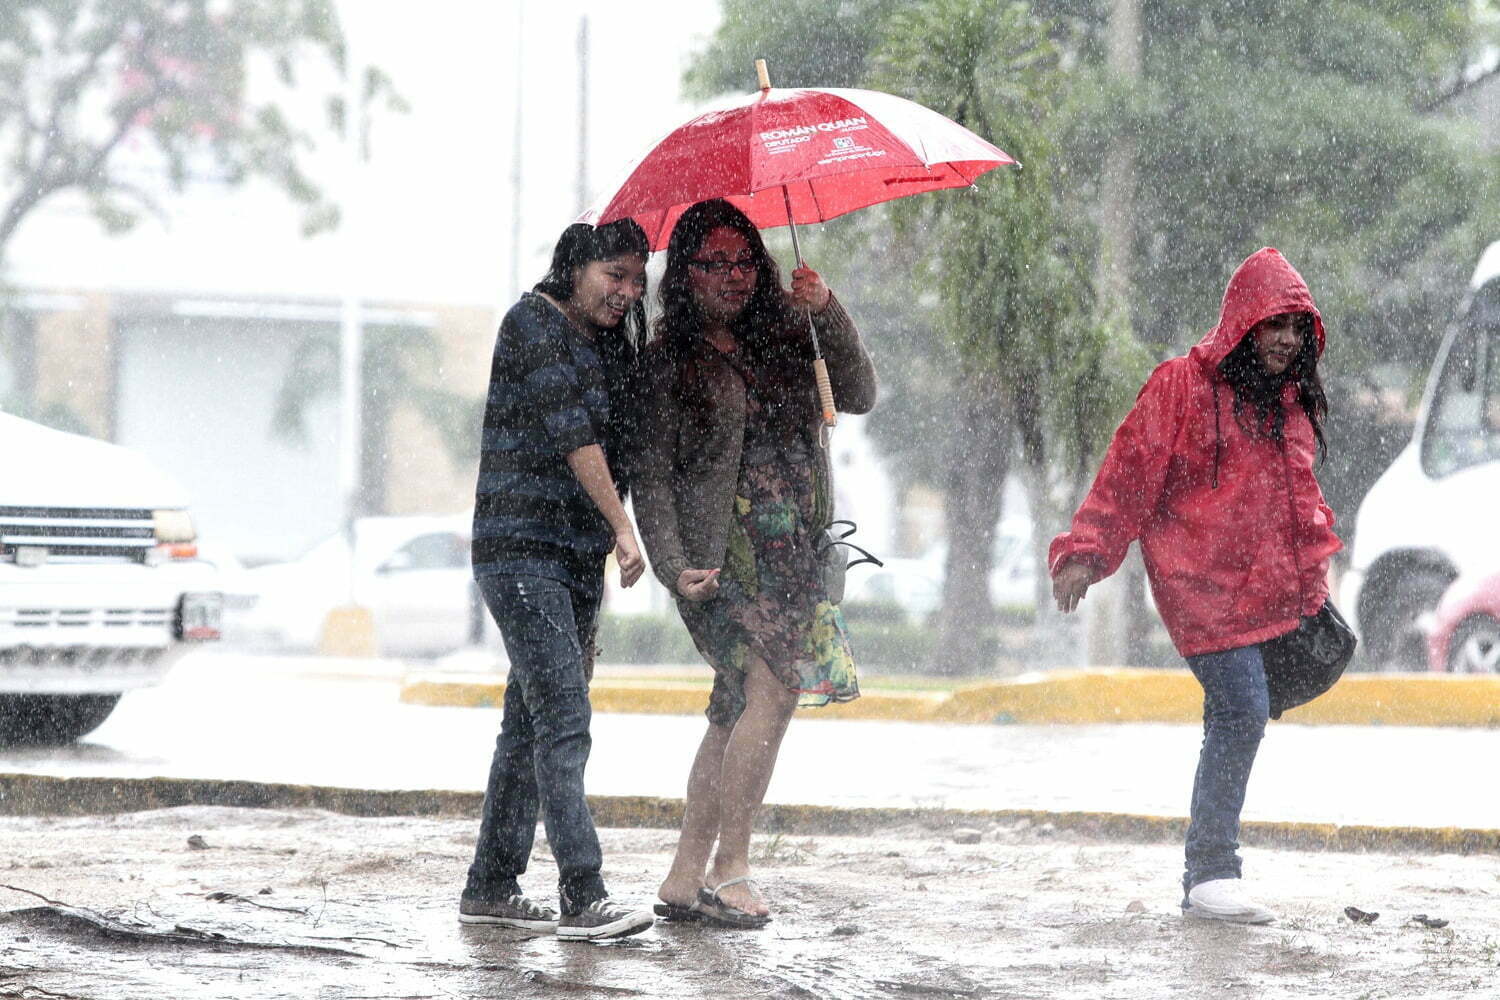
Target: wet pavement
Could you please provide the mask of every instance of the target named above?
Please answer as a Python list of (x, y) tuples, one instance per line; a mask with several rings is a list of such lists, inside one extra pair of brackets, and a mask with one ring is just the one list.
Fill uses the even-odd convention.
[[(428, 708), (398, 702), (401, 665), (268, 658), (218, 653), (185, 659), (162, 687), (131, 693), (103, 726), (76, 746), (51, 750), (0, 750), (0, 772), (129, 777), (206, 777), (383, 789), (482, 790), (500, 714), (496, 709)], [(1200, 735), (1195, 726), (1152, 724), (1086, 726), (956, 725), (818, 719), (816, 709), (799, 713), (789, 731), (767, 801), (827, 805), (1103, 811), (1184, 816)], [(1488, 772), (1500, 755), (1500, 730), (1405, 727), (1304, 726), (1272, 724), (1259, 756), (1245, 812), (1246, 820), (1500, 829), (1500, 796), (1475, 793), (1473, 775)], [(593, 794), (680, 797), (704, 721), (697, 717), (596, 715), (588, 785)]]
[[(1183, 919), (1178, 908), (1179, 846), (1109, 843), (1021, 824), (977, 830), (978, 843), (956, 844), (953, 833), (906, 824), (860, 837), (756, 838), (752, 858), (777, 919), (764, 931), (744, 932), (665, 924), (622, 942), (596, 945), (456, 922), (456, 895), (473, 846), (474, 820), (419, 817), (356, 818), (313, 811), (190, 807), (87, 818), (0, 817), (0, 997), (141, 1000), (213, 998), (610, 998), (1072, 998), (1491, 997), (1500, 995), (1500, 857), (1362, 855), (1248, 850), (1248, 883), (1282, 914), (1278, 924), (1254, 928)], [(646, 903), (667, 866), (674, 836), (661, 830), (606, 830), (606, 876), (617, 899)], [(525, 887), (544, 895), (556, 872), (540, 840)], [(111, 937), (37, 896), (109, 918)], [(1352, 924), (1345, 906), (1380, 914), (1373, 924)]]

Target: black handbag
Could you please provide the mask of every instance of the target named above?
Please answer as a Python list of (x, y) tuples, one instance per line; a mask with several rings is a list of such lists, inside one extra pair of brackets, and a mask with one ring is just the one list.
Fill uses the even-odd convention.
[(1297, 628), (1291, 632), (1260, 644), (1270, 700), (1270, 718), (1277, 719), (1287, 710), (1306, 703), (1326, 692), (1338, 681), (1353, 656), (1357, 643), (1355, 633), (1328, 599), (1315, 615), (1302, 617)]
[[(822, 572), (825, 593), (830, 603), (837, 605), (843, 601), (847, 567), (867, 562), (879, 567), (884, 565), (882, 561), (861, 547), (845, 540), (856, 531), (855, 523), (847, 520), (835, 520), (819, 533), (815, 545)], [(850, 561), (843, 548), (858, 552), (861, 558)], [(847, 529), (838, 534), (833, 529), (847, 525)]]

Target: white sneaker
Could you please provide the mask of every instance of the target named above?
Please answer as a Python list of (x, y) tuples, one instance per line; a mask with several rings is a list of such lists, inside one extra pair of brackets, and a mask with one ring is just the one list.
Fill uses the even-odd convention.
[(1226, 879), (1208, 880), (1195, 885), (1188, 894), (1184, 912), (1186, 916), (1249, 924), (1263, 924), (1272, 922), (1277, 918), (1274, 912), (1250, 900), (1242, 894), (1240, 879)]

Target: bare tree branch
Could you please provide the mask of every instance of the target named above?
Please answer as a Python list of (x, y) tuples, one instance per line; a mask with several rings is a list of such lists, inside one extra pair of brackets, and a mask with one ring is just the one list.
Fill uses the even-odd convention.
[(1471, 78), (1461, 75), (1455, 83), (1445, 90), (1427, 101), (1418, 104), (1417, 109), (1420, 113), (1427, 114), (1436, 111), (1460, 97), (1486, 84), (1500, 75), (1500, 59), (1494, 64)]

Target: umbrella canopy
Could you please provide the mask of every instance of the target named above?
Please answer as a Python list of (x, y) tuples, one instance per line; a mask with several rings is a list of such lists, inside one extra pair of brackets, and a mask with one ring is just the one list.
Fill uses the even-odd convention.
[(858, 89), (765, 89), (704, 112), (665, 136), (631, 167), (624, 182), (600, 206), (584, 214), (582, 221), (601, 224), (631, 216), (645, 229), (653, 250), (665, 247), (678, 217), (690, 205), (712, 198), (726, 198), (742, 210), (758, 228), (825, 221), (866, 206), (937, 189), (968, 186), (983, 172), (1017, 162), (997, 147), (932, 110), (894, 95)]

